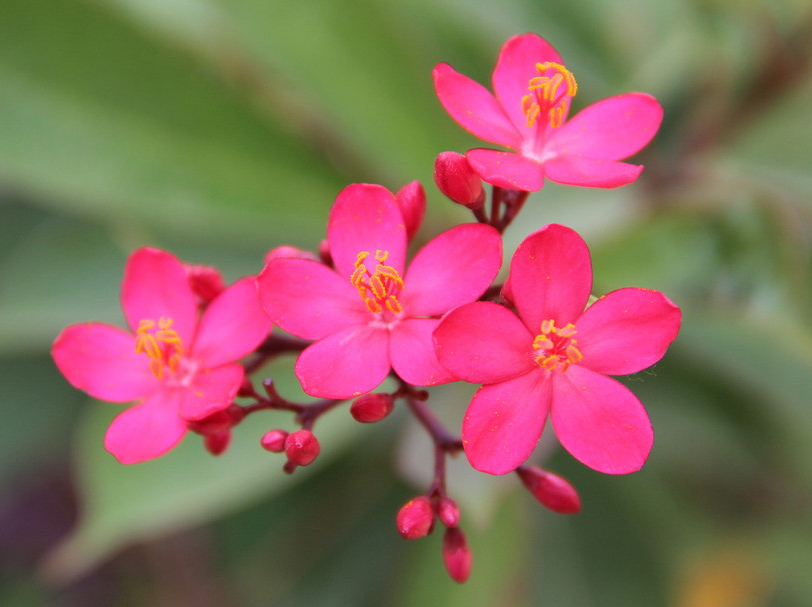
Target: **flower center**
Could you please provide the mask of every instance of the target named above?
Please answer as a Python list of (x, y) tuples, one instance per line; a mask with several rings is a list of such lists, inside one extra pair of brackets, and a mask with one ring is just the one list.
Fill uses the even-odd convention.
[(352, 284), (358, 289), (359, 294), (370, 312), (374, 314), (380, 314), (385, 310), (395, 315), (402, 311), (402, 307), (397, 298), (404, 285), (403, 281), (396, 269), (385, 264), (389, 251), (376, 250), (375, 259), (378, 263), (375, 268), (374, 273), (370, 273), (364, 262), (371, 253), (366, 251), (359, 252), (355, 264), (355, 269), (350, 279)]
[(561, 372), (566, 372), (570, 365), (581, 361), (583, 357), (576, 347), (577, 342), (573, 337), (577, 332), (574, 325), (570, 323), (560, 329), (555, 326), (555, 321), (551, 319), (541, 322), (541, 332), (534, 338), (533, 347), (535, 351), (535, 361), (542, 368), (550, 371), (557, 370)]
[(172, 375), (177, 372), (184, 350), (179, 336), (175, 330), (171, 329), (172, 319), (163, 317), (158, 320), (157, 327), (153, 319), (145, 319), (141, 320), (135, 336), (135, 351), (139, 354), (145, 353), (149, 359), (149, 365), (151, 373), (159, 380), (163, 380), (166, 367)]
[(577, 93), (577, 84), (572, 73), (562, 65), (554, 62), (536, 63), (536, 69), (539, 75), (531, 78), (528, 84), (529, 93), (522, 98), (522, 110), (527, 118), (527, 126), (532, 127), (543, 112), (548, 113), (550, 126), (557, 127), (561, 125), (568, 107), (569, 99)]

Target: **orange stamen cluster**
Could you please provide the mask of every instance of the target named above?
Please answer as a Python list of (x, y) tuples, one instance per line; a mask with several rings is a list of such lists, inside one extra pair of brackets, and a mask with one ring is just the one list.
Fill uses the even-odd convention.
[[(553, 62), (536, 63), (536, 70), (540, 75), (530, 79), (528, 85), (529, 93), (522, 98), (522, 110), (527, 118), (527, 126), (532, 127), (543, 111), (547, 112), (551, 126), (556, 127), (562, 125), (567, 107), (567, 99), (577, 94), (577, 84), (573, 75), (567, 68), (560, 64)], [(546, 75), (549, 70), (554, 72), (550, 75)]]
[(550, 371), (557, 370), (565, 373), (571, 364), (580, 362), (583, 358), (576, 346), (577, 342), (573, 337), (577, 332), (574, 325), (570, 323), (560, 329), (555, 327), (555, 320), (546, 320), (541, 323), (541, 333), (537, 335), (533, 343), (533, 347), (538, 353), (535, 360), (540, 367)]
[(171, 329), (172, 319), (161, 317), (157, 324), (157, 331), (155, 321), (148, 319), (141, 320), (135, 336), (135, 350), (137, 354), (145, 353), (148, 357), (150, 370), (158, 380), (164, 379), (164, 370), (167, 366), (171, 374), (177, 371), (183, 351), (181, 339), (175, 330)]
[(352, 284), (357, 288), (360, 295), (370, 312), (377, 314), (385, 310), (397, 315), (403, 310), (397, 298), (404, 285), (403, 281), (396, 269), (385, 264), (389, 251), (376, 250), (375, 258), (378, 262), (373, 273), (371, 275), (364, 262), (370, 253), (366, 251), (358, 253), (354, 271), (350, 279)]

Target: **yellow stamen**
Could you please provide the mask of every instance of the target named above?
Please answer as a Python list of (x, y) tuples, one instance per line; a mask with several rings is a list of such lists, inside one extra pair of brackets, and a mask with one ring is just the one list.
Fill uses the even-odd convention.
[(149, 359), (149, 369), (158, 380), (163, 380), (165, 366), (172, 374), (177, 371), (183, 352), (182, 342), (179, 335), (171, 327), (173, 320), (169, 318), (161, 317), (157, 324), (158, 330), (154, 330), (156, 326), (155, 320), (144, 319), (139, 322), (139, 326), (136, 331), (135, 342), (135, 350), (137, 354), (146, 354)]
[(359, 252), (355, 264), (355, 268), (350, 278), (351, 282), (358, 290), (359, 294), (370, 312), (376, 314), (383, 312), (384, 308), (392, 314), (397, 314), (402, 311), (402, 307), (397, 298), (404, 285), (403, 281), (396, 269), (385, 264), (388, 257), (388, 251), (376, 250), (375, 258), (378, 263), (375, 268), (374, 273), (370, 274), (364, 263), (371, 253), (365, 251)]
[[(561, 125), (571, 97), (575, 96), (577, 92), (577, 83), (572, 73), (563, 65), (553, 62), (536, 63), (536, 71), (541, 75), (532, 77), (528, 83), (529, 93), (522, 98), (522, 110), (527, 118), (527, 126), (532, 127), (542, 112), (546, 112), (551, 126), (556, 127)], [(554, 72), (550, 75), (546, 75), (549, 70)]]
[(555, 325), (555, 320), (549, 319), (541, 322), (540, 333), (534, 338), (533, 349), (537, 351), (536, 362), (541, 368), (550, 371), (557, 370), (561, 372), (566, 372), (570, 365), (581, 361), (583, 357), (576, 346), (577, 342), (573, 337), (577, 332), (575, 326), (571, 323), (559, 329)]

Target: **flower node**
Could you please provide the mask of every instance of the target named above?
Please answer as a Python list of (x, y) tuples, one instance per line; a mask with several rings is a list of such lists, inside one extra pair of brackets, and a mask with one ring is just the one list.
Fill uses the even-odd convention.
[(522, 110), (527, 118), (527, 126), (532, 127), (539, 116), (543, 112), (547, 112), (551, 126), (558, 127), (563, 123), (568, 104), (568, 100), (577, 93), (577, 84), (573, 75), (567, 68), (560, 64), (553, 62), (536, 63), (536, 71), (540, 74), (531, 78), (528, 83), (529, 93), (522, 98)]
[(402, 278), (396, 269), (384, 264), (388, 256), (388, 251), (377, 250), (374, 257), (378, 262), (372, 275), (365, 264), (365, 260), (371, 254), (367, 251), (359, 252), (355, 264), (355, 269), (350, 279), (352, 284), (357, 288), (360, 295), (370, 312), (374, 314), (380, 314), (385, 310), (393, 314), (399, 314), (403, 309), (397, 297), (404, 285)]
[(541, 322), (541, 332), (534, 338), (533, 348), (536, 352), (535, 360), (539, 367), (550, 371), (557, 370), (565, 373), (571, 364), (580, 362), (583, 358), (576, 346), (577, 342), (573, 337), (577, 332), (574, 325), (570, 323), (560, 329), (555, 326), (555, 321), (551, 319)]
[(155, 321), (148, 319), (141, 320), (135, 336), (135, 350), (138, 355), (144, 353), (148, 356), (150, 371), (159, 380), (164, 380), (164, 368), (168, 366), (170, 373), (176, 373), (181, 357), (184, 351), (180, 337), (176, 331), (171, 328), (173, 320), (169, 318), (161, 317), (157, 324), (157, 331)]

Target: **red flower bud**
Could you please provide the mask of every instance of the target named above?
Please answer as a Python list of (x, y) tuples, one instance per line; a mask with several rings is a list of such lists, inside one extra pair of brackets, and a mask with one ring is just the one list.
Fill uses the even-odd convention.
[(350, 407), (350, 412), (354, 419), (363, 423), (371, 423), (379, 421), (385, 417), (392, 411), (394, 404), (394, 400), (390, 395), (373, 393), (362, 396), (355, 400)]
[(452, 498), (444, 497), (440, 499), (438, 506), (438, 516), (441, 522), (447, 527), (455, 527), (459, 524), (460, 516), (460, 512), (456, 503)]
[(434, 177), (437, 185), (441, 192), (453, 201), (472, 209), (477, 209), (483, 206), (485, 199), (485, 194), (480, 177), (471, 168), (465, 156), (458, 153), (449, 151), (439, 154), (435, 161)]
[(579, 496), (573, 486), (563, 478), (534, 466), (521, 466), (516, 471), (524, 485), (542, 505), (556, 512), (563, 514), (571, 514), (578, 513), (581, 509), (581, 504)]
[(401, 507), (396, 517), (396, 526), (401, 536), (405, 539), (416, 539), (425, 536), (432, 531), (434, 520), (434, 512), (430, 500), (425, 496), (420, 496), (411, 500)]
[(318, 248), (318, 257), (325, 265), (333, 267), (333, 262), (331, 253), (329, 247), (329, 242), (325, 239), (320, 241)]
[(267, 252), (264, 258), (266, 264), (275, 259), (282, 258), (295, 258), (302, 259), (319, 260), (316, 254), (310, 251), (287, 245), (282, 245)]
[(472, 560), (472, 556), (465, 537), (461, 530), (457, 527), (448, 527), (444, 534), (442, 551), (445, 566), (451, 578), (458, 583), (464, 583), (468, 578), (470, 574)]
[(278, 453), (285, 451), (285, 445), (288, 434), (285, 430), (279, 429), (275, 429), (266, 433), (261, 439), (261, 446), (265, 449), (271, 452)]
[(291, 463), (296, 465), (303, 466), (308, 465), (314, 461), (320, 452), (320, 446), (318, 441), (311, 431), (303, 429), (289, 434), (286, 438), (284, 448), (286, 456)]
[(225, 452), (230, 442), (231, 436), (231, 432), (227, 430), (228, 431), (217, 433), (204, 435), (204, 446), (210, 454), (217, 456)]
[(412, 181), (399, 190), (395, 195), (396, 201), (403, 217), (406, 228), (407, 235), (407, 239), (411, 240), (414, 235), (418, 230), (424, 218), (426, 206), (426, 195), (423, 186), (417, 181)]
[(226, 288), (223, 279), (218, 270), (213, 267), (200, 265), (188, 265), (184, 264), (184, 266), (189, 284), (195, 294), (202, 302), (208, 304)]

